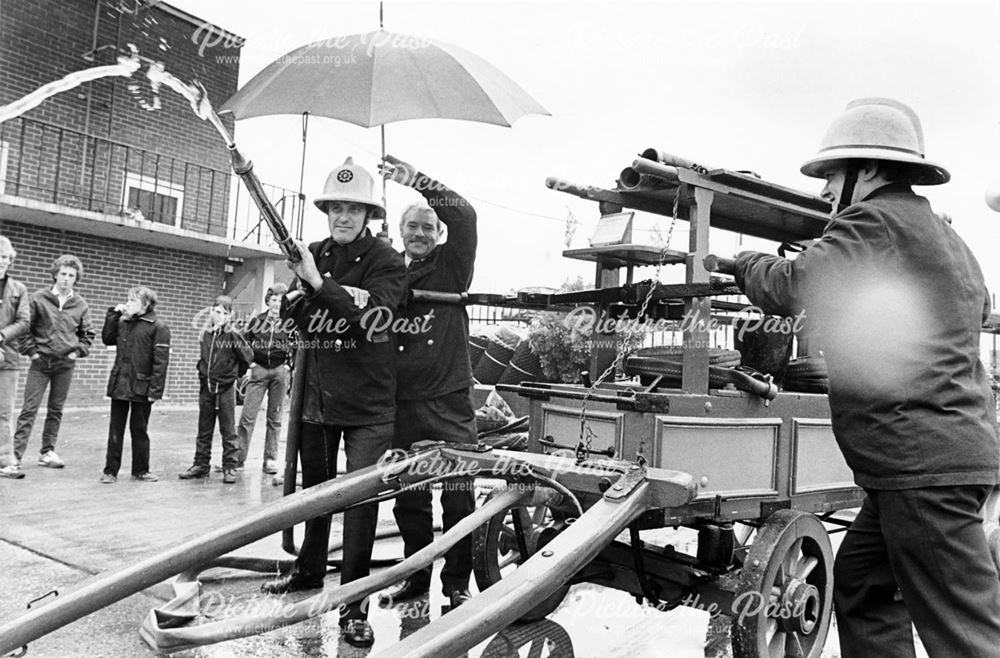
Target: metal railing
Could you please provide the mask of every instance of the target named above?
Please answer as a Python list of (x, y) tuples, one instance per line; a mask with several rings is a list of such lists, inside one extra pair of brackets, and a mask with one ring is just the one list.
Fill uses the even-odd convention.
[[(37, 120), (20, 117), (0, 124), (0, 193), (74, 208), (157, 223), (267, 248), (274, 246), (271, 233), (259, 224), (259, 212), (231, 170), (216, 169), (109, 139), (97, 137)], [(297, 193), (277, 186), (263, 185), (294, 236), (301, 237), (300, 206), (302, 202)]]

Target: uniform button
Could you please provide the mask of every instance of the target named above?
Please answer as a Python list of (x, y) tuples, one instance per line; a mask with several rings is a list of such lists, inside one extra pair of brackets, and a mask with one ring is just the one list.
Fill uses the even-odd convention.
[(404, 351), (404, 346), (400, 345), (398, 348), (399, 351)]
[(434, 344), (434, 340), (432, 339), (428, 339), (427, 343), (428, 345), (432, 345)]
[(338, 339), (334, 341), (334, 345), (337, 349), (338, 348), (342, 346), (342, 341), (339, 339)]

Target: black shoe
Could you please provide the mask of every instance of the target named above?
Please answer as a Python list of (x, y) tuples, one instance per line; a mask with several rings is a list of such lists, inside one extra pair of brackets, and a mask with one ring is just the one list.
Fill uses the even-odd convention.
[(184, 472), (177, 475), (181, 479), (195, 479), (208, 477), (210, 470), (208, 466), (193, 465)]
[(341, 623), (341, 635), (346, 642), (352, 646), (361, 648), (370, 647), (374, 644), (374, 634), (370, 625), (367, 620), (359, 619), (351, 619)]
[(261, 585), (261, 592), (268, 594), (285, 594), (283, 593), (323, 588), (323, 578), (311, 578), (303, 576), (301, 573), (293, 573)]
[(400, 583), (380, 593), (378, 599), (379, 606), (384, 608), (425, 595), (429, 592), (429, 584), (421, 584), (410, 579), (406, 579)]
[(471, 594), (466, 588), (461, 590), (454, 590), (449, 594), (450, 604), (450, 609), (453, 610), (461, 605), (471, 599)]
[(236, 482), (236, 470), (232, 468), (228, 468), (223, 470), (223, 483), (227, 484), (231, 484)]

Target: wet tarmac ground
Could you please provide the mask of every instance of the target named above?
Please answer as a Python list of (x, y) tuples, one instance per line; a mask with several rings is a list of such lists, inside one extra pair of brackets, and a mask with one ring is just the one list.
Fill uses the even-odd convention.
[[(37, 424), (22, 465), (26, 479), (0, 481), (0, 623), (5, 623), (23, 612), (28, 602), (48, 594), (37, 606), (97, 575), (122, 568), (190, 538), (219, 527), (282, 495), (261, 470), (264, 429), (262, 413), (244, 471), (235, 485), (224, 485), (219, 472), (205, 480), (181, 481), (176, 476), (192, 463), (197, 410), (155, 406), (150, 421), (151, 471), (162, 479), (154, 484), (129, 479), (130, 450), (127, 441), (118, 483), (109, 486), (97, 482), (103, 466), (108, 418), (107, 409), (66, 411), (57, 450), (68, 466), (60, 471), (36, 465), (41, 420)], [(544, 621), (511, 627), (464, 655), (494, 658), (506, 656), (559, 657), (618, 656), (696, 658), (728, 655), (725, 636), (707, 632), (710, 617), (706, 612), (682, 607), (667, 613), (637, 605), (631, 596), (595, 584), (574, 585), (561, 606)], [(216, 658), (322, 656), (351, 658), (378, 653), (446, 612), (446, 600), (438, 589), (438, 562), (430, 596), (385, 610), (372, 604), (368, 615), (375, 633), (376, 645), (367, 651), (349, 646), (339, 636), (336, 612), (255, 636), (172, 654), (181, 658)], [(157, 656), (138, 636), (142, 619), (171, 596), (169, 588), (163, 583), (125, 599), (31, 643), (27, 655), (35, 658)], [(258, 586), (272, 576), (217, 568), (202, 574), (202, 614), (212, 621), (243, 614), (266, 601)], [(237, 550), (238, 555), (284, 560), (278, 535)], [(378, 541), (374, 557), (389, 560), (402, 556), (402, 546), (397, 537)], [(390, 501), (380, 508), (379, 531), (394, 530)], [(840, 656), (833, 627), (823, 657)], [(339, 537), (341, 528), (335, 516), (331, 538)], [(218, 437), (213, 448), (216, 464), (222, 451)], [(327, 587), (336, 585), (337, 574), (328, 575)]]

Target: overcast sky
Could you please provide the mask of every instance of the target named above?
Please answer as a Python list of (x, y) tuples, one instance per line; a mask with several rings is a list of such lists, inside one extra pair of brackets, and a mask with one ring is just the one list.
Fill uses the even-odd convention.
[[(580, 222), (572, 247), (586, 246), (598, 216), (597, 205), (544, 188), (545, 178), (554, 175), (579, 183), (608, 186), (641, 149), (653, 146), (717, 167), (754, 170), (766, 179), (816, 194), (821, 184), (798, 173), (799, 165), (814, 154), (826, 127), (852, 98), (877, 95), (893, 97), (912, 105), (923, 121), (928, 158), (949, 167), (954, 180), (941, 188), (921, 188), (938, 210), (953, 214), (955, 227), (976, 250), (992, 290), (1000, 287), (1000, 260), (993, 254), (1000, 243), (1000, 216), (987, 208), (982, 197), (990, 182), (1000, 180), (1000, 43), (1000, 0), (920, 2), (724, 2), (681, 0), (666, 2), (386, 2), (385, 29), (453, 43), (478, 54), (508, 74), (553, 114), (524, 117), (511, 128), (444, 120), (409, 121), (387, 126), (388, 151), (413, 163), (471, 199), (479, 212), (481, 238), (474, 291), (497, 292), (530, 285), (557, 286), (571, 276), (593, 277), (592, 265), (562, 259), (567, 214), (571, 211)], [(309, 42), (378, 29), (378, 3), (241, 0), (174, 0), (173, 4), (246, 38), (241, 64), (241, 85), (283, 53)], [(299, 117), (263, 117), (238, 122), (237, 144), (254, 159), (261, 179), (297, 190), (301, 155)], [(329, 170), (349, 155), (374, 170), (379, 149), (379, 129), (363, 129), (330, 119), (312, 118), (304, 189), (310, 197), (319, 191)], [(411, 191), (389, 186), (390, 221), (415, 197)], [(738, 247), (735, 235), (720, 233), (712, 242), (713, 251), (728, 255)], [(317, 210), (309, 210), (307, 234), (316, 239), (324, 235), (325, 223)], [(636, 241), (653, 243), (648, 231), (663, 218), (639, 217)], [(681, 223), (671, 246), (686, 249), (686, 225)]]

